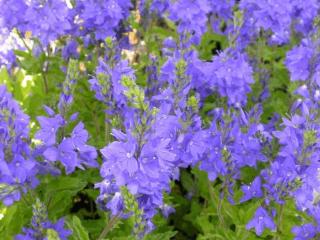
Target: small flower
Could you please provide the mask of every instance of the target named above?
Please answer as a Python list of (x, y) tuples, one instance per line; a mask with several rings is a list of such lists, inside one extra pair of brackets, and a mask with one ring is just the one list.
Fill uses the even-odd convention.
[(40, 140), (41, 140), (43, 144), (48, 146), (52, 145), (56, 143), (56, 135), (58, 130), (64, 125), (64, 121), (61, 115), (58, 114), (53, 117), (47, 117), (41, 116), (37, 117), (37, 119), (40, 125), (41, 129), (36, 133), (35, 137)]
[(310, 76), (311, 69), (310, 68), (310, 62), (314, 52), (313, 48), (311, 47), (309, 42), (303, 40), (303, 44), (294, 48), (288, 52), (286, 58), (285, 63), (290, 73), (290, 77), (291, 81), (303, 81), (307, 80)]
[(295, 236), (294, 240), (306, 240), (313, 239), (317, 233), (318, 232), (316, 228), (313, 224), (309, 223), (301, 226), (297, 226), (293, 227), (292, 232), (293, 234), (294, 232)]
[(263, 193), (261, 187), (261, 179), (260, 177), (256, 177), (253, 182), (249, 185), (245, 185), (241, 187), (241, 188), (244, 193), (244, 195), (240, 201), (240, 202), (244, 202), (249, 200), (253, 198), (259, 198), (263, 196)]
[(273, 220), (269, 215), (267, 211), (262, 207), (259, 207), (256, 211), (254, 216), (252, 220), (246, 225), (246, 229), (248, 229), (255, 228), (256, 234), (260, 236), (266, 227), (274, 231), (276, 230), (276, 226)]

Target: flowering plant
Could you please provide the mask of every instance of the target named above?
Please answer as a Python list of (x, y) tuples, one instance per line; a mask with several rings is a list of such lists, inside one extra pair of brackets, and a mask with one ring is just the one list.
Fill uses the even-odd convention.
[(320, 1), (316, 0), (239, 0), (0, 0), (0, 234), (3, 239), (32, 240), (147, 239), (277, 239), (313, 240), (320, 239)]

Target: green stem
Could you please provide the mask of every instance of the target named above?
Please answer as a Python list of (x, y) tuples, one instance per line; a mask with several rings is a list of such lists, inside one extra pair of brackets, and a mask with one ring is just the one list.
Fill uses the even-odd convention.
[(105, 113), (105, 140), (107, 144), (111, 143), (112, 139), (111, 130), (112, 132), (112, 126), (110, 120), (111, 116), (107, 113)]
[(280, 233), (281, 235), (282, 230), (282, 226), (281, 226), (283, 218), (284, 208), (284, 204), (283, 204), (279, 206), (281, 207), (280, 208), (277, 222), (278, 230), (277, 228), (277, 233), (278, 233), (276, 238), (274, 239), (279, 240), (281, 239)]
[(217, 211), (219, 219), (219, 224), (224, 227), (225, 226), (224, 219), (222, 213), (222, 206), (223, 196), (221, 197), (219, 196), (218, 204), (217, 207)]
[(29, 52), (31, 54), (32, 53), (32, 49), (26, 44), (28, 43), (26, 43), (24, 38), (20, 32), (20, 31), (17, 30), (17, 33), (22, 42)]
[[(211, 199), (217, 206), (217, 212), (219, 220), (219, 224), (222, 226), (224, 226), (225, 225), (223, 216), (222, 211), (222, 207), (223, 195), (222, 197), (218, 196), (218, 200), (217, 200), (213, 191), (212, 190), (211, 182), (208, 179), (209, 194)], [(217, 204), (215, 203), (218, 202)]]
[(49, 90), (47, 76), (46, 75), (46, 71), (42, 71), (43, 80), (44, 84), (44, 88), (45, 94), (48, 94)]
[[(47, 74), (49, 66), (49, 61), (48, 61), (50, 57), (50, 49), (48, 45), (47, 50), (48, 55), (47, 53), (47, 55), (45, 54), (45, 59), (44, 63), (47, 65), (43, 66), (45, 67), (41, 69), (43, 77), (45, 92), (45, 94), (48, 94), (49, 90), (48, 83)], [(43, 52), (45, 53), (45, 51)]]
[(120, 213), (116, 215), (111, 218), (108, 222), (108, 223), (103, 230), (97, 239), (97, 240), (101, 240), (105, 238), (110, 230), (112, 230), (113, 226), (115, 225), (119, 218), (120, 214)]

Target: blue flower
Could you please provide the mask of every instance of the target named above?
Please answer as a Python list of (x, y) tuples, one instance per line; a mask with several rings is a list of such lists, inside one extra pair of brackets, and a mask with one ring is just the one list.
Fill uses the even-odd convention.
[(61, 115), (58, 114), (53, 117), (47, 117), (41, 116), (37, 117), (37, 119), (40, 125), (41, 129), (36, 133), (35, 137), (40, 140), (41, 140), (43, 144), (48, 146), (52, 145), (56, 143), (56, 135), (60, 127), (61, 128), (65, 124), (64, 120)]
[(205, 33), (207, 26), (207, 15), (210, 11), (210, 6), (208, 0), (200, 0), (196, 1), (188, 0), (178, 0), (171, 5), (169, 10), (170, 14), (170, 19), (174, 21), (178, 22), (178, 32), (184, 37), (188, 32), (192, 36), (191, 41), (197, 44), (200, 42), (201, 35)]
[(253, 198), (259, 198), (263, 197), (263, 195), (261, 183), (261, 179), (258, 175), (250, 185), (245, 185), (241, 187), (242, 190), (244, 194), (245, 195), (241, 198), (240, 202), (244, 202), (249, 200)]
[(60, 37), (68, 33), (72, 28), (72, 21), (70, 13), (70, 9), (66, 5), (65, 1), (59, 0), (47, 0), (43, 4), (39, 1), (31, 1), (31, 3), (26, 10), (24, 15), (24, 19), (25, 23), (24, 28), (25, 31), (31, 31), (32, 35), (38, 38), (42, 44), (42, 45), (47, 46), (51, 41), (55, 41)]
[(311, 71), (310, 64), (311, 58), (313, 57), (314, 51), (312, 47), (308, 41), (303, 41), (301, 45), (293, 48), (293, 49), (288, 52), (287, 53), (285, 64), (288, 69), (290, 73), (290, 77), (291, 81), (303, 81), (307, 80), (310, 76)]
[(273, 220), (269, 215), (267, 211), (262, 207), (259, 207), (256, 211), (254, 216), (252, 220), (246, 225), (246, 229), (248, 229), (255, 228), (256, 234), (260, 236), (263, 232), (265, 228), (267, 228), (273, 231), (277, 230), (276, 229), (276, 226)]
[(76, 167), (83, 168), (83, 166), (94, 167), (98, 167), (98, 164), (96, 160), (97, 156), (96, 150), (93, 146), (87, 145), (88, 137), (89, 137), (88, 133), (84, 128), (84, 124), (81, 122), (76, 125), (73, 130), (70, 137), (65, 137), (61, 140), (57, 138), (58, 130), (63, 127), (63, 129), (68, 122), (59, 114), (49, 117), (38, 117), (38, 121), (40, 122), (41, 128), (36, 134), (35, 137), (43, 142), (38, 147), (39, 152), (38, 155), (42, 155), (46, 161), (52, 162), (61, 161), (66, 170), (66, 173), (69, 174), (73, 172)]
[(229, 105), (241, 106), (247, 102), (246, 96), (251, 90), (250, 85), (254, 82), (253, 75), (253, 71), (251, 67), (248, 63), (245, 55), (242, 53), (228, 49), (213, 58), (212, 69), (211, 86), (216, 89), (222, 97), (227, 97)]
[(119, 171), (124, 173), (120, 174), (119, 178), (116, 178), (119, 180), (119, 184), (121, 187), (122, 180), (123, 174), (128, 174), (132, 176), (138, 169), (138, 165), (137, 160), (135, 157), (136, 144), (133, 139), (132, 141), (126, 142), (114, 142), (108, 145), (108, 146), (101, 150), (101, 152), (106, 159), (107, 161), (107, 165), (111, 165), (110, 167), (114, 168), (113, 173), (116, 177), (118, 172)]
[(42, 204), (38, 198), (36, 201), (33, 205), (33, 214), (31, 222), (31, 226), (28, 228), (24, 227), (22, 230), (24, 234), (19, 234), (15, 236), (15, 240), (30, 240), (39, 239), (44, 240), (49, 238), (50, 234), (48, 230), (52, 231), (59, 239), (63, 240), (67, 240), (70, 235), (73, 232), (64, 228), (64, 219), (60, 218), (56, 223), (52, 223), (49, 219), (48, 221), (47, 210), (43, 203)]
[(313, 224), (309, 223), (307, 224), (303, 224), (305, 225), (293, 227), (292, 231), (295, 235), (295, 236), (294, 240), (306, 240), (313, 239), (316, 235), (318, 233), (317, 229)]
[(99, 64), (96, 69), (96, 76), (89, 81), (91, 88), (95, 93), (95, 97), (100, 101), (104, 102), (108, 106), (113, 106), (114, 103), (116, 103), (116, 110), (126, 105), (126, 99), (124, 95), (124, 91), (125, 89), (121, 83), (121, 79), (125, 76), (132, 78), (134, 78), (134, 70), (129, 66), (128, 61), (122, 60), (116, 63), (113, 67), (109, 66), (106, 62), (100, 59)]
[(22, 194), (26, 192), (28, 188), (34, 188), (38, 182), (36, 178), (37, 170), (37, 163), (33, 157), (30, 145), (29, 128), (29, 117), (22, 112), (18, 103), (13, 99), (11, 94), (7, 92), (6, 86), (0, 85), (0, 181), (1, 185), (0, 190), (0, 198), (6, 205), (10, 205), (15, 201), (19, 200)]
[(86, 0), (77, 1), (76, 10), (81, 20), (80, 25), (82, 29), (81, 34), (89, 34), (94, 33), (96, 40), (105, 40), (106, 37), (112, 37), (116, 35), (116, 30), (119, 29), (122, 20), (125, 20), (130, 14), (129, 10), (132, 5), (130, 1), (122, 0), (108, 0), (104, 1)]

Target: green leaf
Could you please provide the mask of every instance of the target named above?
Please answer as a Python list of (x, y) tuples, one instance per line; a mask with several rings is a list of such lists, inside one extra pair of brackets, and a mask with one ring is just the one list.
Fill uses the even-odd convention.
[(103, 240), (136, 240), (136, 238), (131, 236), (127, 236), (123, 237), (117, 237), (107, 238)]
[(47, 232), (47, 236), (48, 240), (60, 240), (59, 234), (55, 231), (52, 229), (48, 229)]
[(69, 238), (69, 240), (89, 240), (89, 235), (87, 231), (83, 226), (80, 219), (76, 216), (69, 216), (67, 219), (66, 224), (69, 229), (72, 230), (72, 234)]
[(191, 191), (192, 191), (194, 185), (193, 180), (191, 174), (186, 171), (181, 171), (181, 174), (180, 179), (182, 184), (184, 188), (190, 192)]
[(152, 233), (144, 237), (144, 240), (169, 240), (173, 238), (177, 233), (176, 231), (167, 231), (169, 232), (162, 233), (158, 233), (152, 234)]
[(22, 227), (26, 225), (30, 222), (31, 214), (31, 208), (22, 202), (16, 202), (16, 203), (12, 205), (9, 207), (7, 207), (3, 217), (0, 221), (0, 233), (1, 239), (9, 239), (7, 240), (13, 239), (13, 237), (17, 234), (21, 232)]
[(87, 185), (87, 182), (83, 179), (70, 176), (59, 176), (58, 178), (50, 176), (43, 179), (40, 187), (38, 188), (39, 194), (43, 195), (44, 201), (48, 206), (49, 219), (56, 219), (62, 216), (67, 214), (69, 209), (71, 208), (72, 204), (73, 197)]

